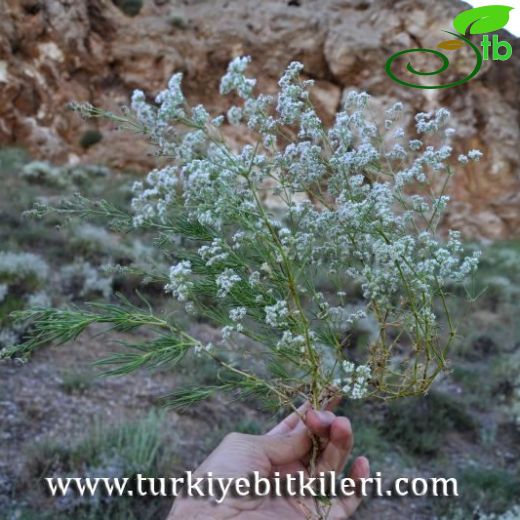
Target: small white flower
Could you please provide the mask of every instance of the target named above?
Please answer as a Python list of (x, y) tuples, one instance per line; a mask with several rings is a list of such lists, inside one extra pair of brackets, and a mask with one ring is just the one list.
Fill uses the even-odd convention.
[(434, 113), (419, 113), (415, 116), (417, 132), (420, 133), (433, 133), (438, 132), (440, 128), (446, 124), (450, 117), (450, 112), (445, 108), (440, 108)]
[(276, 347), (278, 349), (282, 349), (282, 348), (294, 350), (301, 352), (305, 351), (305, 345), (306, 341), (303, 335), (295, 335), (290, 331), (287, 330), (283, 332), (281, 339), (277, 342)]
[(194, 345), (193, 350), (194, 348), (194, 353), (199, 356), (205, 351), (205, 352), (209, 352), (213, 350), (214, 348), (214, 344), (210, 342), (204, 345), (202, 343), (198, 343)]
[(248, 65), (251, 61), (251, 57), (238, 57), (229, 63), (227, 73), (221, 78), (220, 89), (221, 94), (228, 94), (235, 90), (241, 98), (247, 99), (251, 97), (256, 80), (245, 77), (244, 73)]
[(230, 310), (229, 316), (232, 321), (237, 322), (241, 321), (246, 315), (248, 310), (244, 307), (238, 307)]
[(216, 281), (217, 286), (218, 290), (216, 295), (221, 298), (225, 298), (229, 293), (236, 283), (241, 281), (240, 275), (236, 274), (234, 270), (230, 269), (227, 269), (217, 276)]
[(214, 239), (210, 245), (205, 245), (199, 248), (198, 253), (203, 260), (205, 261), (207, 266), (210, 267), (216, 265), (225, 261), (229, 257), (229, 253), (225, 249), (224, 242), (220, 239)]
[(223, 339), (226, 340), (227, 340), (231, 339), (234, 332), (235, 332), (235, 328), (233, 326), (229, 325), (222, 327), (221, 331)]
[(483, 157), (483, 153), (479, 150), (475, 149), (473, 149), (468, 152), (468, 158), (472, 160), (477, 162)]
[(227, 114), (227, 118), (230, 125), (236, 126), (240, 124), (243, 116), (243, 113), (241, 108), (236, 106), (232, 106), (228, 111)]
[(371, 377), (371, 368), (367, 365), (356, 365), (352, 362), (345, 360), (341, 364), (342, 372), (342, 377), (335, 379), (336, 386), (341, 386), (342, 392), (352, 399), (360, 399), (366, 396), (368, 392), (368, 384)]
[(422, 147), (423, 143), (421, 140), (415, 139), (409, 141), (409, 148), (414, 151), (418, 151)]
[(186, 301), (188, 298), (193, 284), (190, 280), (192, 275), (191, 262), (187, 261), (182, 261), (171, 267), (169, 275), (170, 283), (165, 286), (165, 292), (171, 292), (180, 302)]
[(267, 324), (273, 327), (280, 327), (286, 325), (286, 318), (288, 317), (289, 311), (285, 300), (279, 300), (276, 304), (269, 306), (264, 307), (265, 316), (265, 320)]

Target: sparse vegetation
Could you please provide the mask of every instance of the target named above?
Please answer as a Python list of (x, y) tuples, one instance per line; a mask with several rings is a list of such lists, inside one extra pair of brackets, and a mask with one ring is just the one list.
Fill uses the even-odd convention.
[(128, 204), (128, 186), (132, 178), (115, 175), (106, 168), (95, 165), (59, 166), (43, 161), (33, 161), (21, 150), (8, 149), (0, 151), (0, 174), (9, 178), (9, 182), (0, 195), (3, 217), (0, 224), (0, 349), (10, 347), (21, 339), (27, 330), (24, 324), (14, 324), (11, 313), (28, 308), (63, 304), (85, 298), (90, 300), (111, 298), (115, 288), (123, 292), (131, 285), (129, 292), (133, 292), (135, 281), (130, 278), (122, 278), (117, 270), (109, 270), (115, 264), (122, 266), (132, 263), (153, 264), (152, 258), (154, 249), (139, 237), (130, 239), (90, 223), (86, 223), (79, 218), (36, 220), (28, 217), (26, 211), (36, 201), (40, 203), (70, 196), (79, 190), (94, 197), (101, 193), (118, 203)]
[(104, 135), (98, 130), (92, 129), (84, 132), (81, 137), (79, 143), (81, 147), (87, 149), (96, 144), (102, 141)]
[[(165, 432), (163, 414), (153, 411), (139, 420), (108, 425), (96, 424), (88, 434), (82, 439), (71, 442), (51, 439), (36, 444), (32, 449), (27, 468), (30, 480), (34, 479), (39, 480), (42, 476), (72, 474), (76, 476), (100, 476), (127, 477), (131, 479), (138, 473), (148, 476), (153, 475), (166, 475), (172, 471), (175, 460)], [(58, 499), (58, 508), (64, 516), (79, 518), (153, 518), (160, 513), (164, 514), (169, 506), (169, 501), (158, 498), (148, 500), (141, 498), (132, 500), (127, 497), (120, 499), (105, 497), (83, 498), (70, 494)]]
[(488, 510), (499, 514), (503, 513), (513, 506), (518, 499), (518, 490), (520, 487), (520, 477), (517, 473), (490, 466), (486, 467), (478, 466), (463, 468), (459, 473), (458, 476), (462, 499), (466, 504), (467, 509), (471, 510), (476, 504), (480, 504)]
[(435, 455), (444, 444), (448, 432), (475, 433), (475, 423), (465, 411), (463, 403), (450, 396), (436, 392), (432, 392), (423, 398), (411, 398), (391, 403), (388, 408), (387, 414), (383, 426), (383, 431), (386, 438), (400, 445), (402, 449), (417, 455), (430, 456)]
[(95, 375), (89, 370), (85, 368), (81, 369), (64, 370), (61, 374), (61, 381), (60, 385), (66, 393), (83, 393), (95, 384)]
[(112, 0), (115, 5), (124, 13), (128, 16), (136, 16), (140, 13), (143, 6), (143, 0)]
[(181, 14), (177, 12), (173, 11), (175, 12), (170, 13), (168, 20), (171, 25), (176, 28), (179, 29), (183, 30), (187, 28), (189, 24), (187, 19)]

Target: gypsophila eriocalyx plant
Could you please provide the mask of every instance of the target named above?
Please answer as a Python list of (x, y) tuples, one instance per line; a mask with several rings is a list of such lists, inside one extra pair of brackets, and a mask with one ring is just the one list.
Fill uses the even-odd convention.
[[(285, 406), (303, 397), (318, 407), (337, 395), (357, 399), (373, 396), (385, 398), (424, 393), (445, 366), (457, 329), (448, 313), (448, 287), (462, 281), (476, 269), (478, 255), (464, 257), (458, 232), (450, 231), (442, 240), (436, 233), (449, 199), (445, 192), (452, 174), (449, 117), (447, 109), (416, 115), (416, 136), (409, 140), (400, 124), (404, 107), (396, 102), (379, 120), (372, 117), (368, 94), (350, 92), (331, 126), (326, 128), (309, 99), (312, 82), (301, 79), (302, 64), (291, 63), (280, 79), (278, 95), (255, 94), (255, 80), (246, 76), (249, 57), (234, 58), (220, 83), (221, 95), (231, 95), (234, 103), (224, 115), (212, 116), (204, 106), (189, 107), (181, 88), (182, 74), (175, 74), (152, 104), (140, 90), (133, 93), (131, 107), (118, 115), (85, 104), (72, 107), (86, 117), (105, 117), (148, 137), (156, 148), (162, 165), (134, 186), (131, 215), (106, 203), (92, 205), (82, 197), (62, 211), (101, 215), (130, 231), (141, 228), (154, 232), (170, 267), (168, 272), (141, 273), (161, 282), (172, 299), (177, 299), (188, 314), (203, 319), (219, 329), (218, 339), (209, 344), (186, 330), (176, 314), (166, 315), (127, 304), (98, 304), (79, 309), (40, 309), (22, 313), (21, 318), (33, 320), (34, 336), (13, 351), (23, 355), (44, 342), (63, 342), (76, 336), (93, 323), (107, 323), (121, 331), (143, 326), (157, 331), (156, 338), (103, 361), (116, 373), (125, 373), (140, 367), (179, 363), (189, 357), (208, 357), (219, 367), (220, 384), (179, 390), (173, 397), (182, 405), (207, 397), (217, 390), (229, 390), (245, 397), (255, 393)], [(226, 124), (242, 127), (248, 143), (244, 145), (226, 139)], [(353, 331), (368, 324), (372, 330), (365, 345), (355, 343)], [(463, 163), (481, 158), (475, 149), (459, 159)]]

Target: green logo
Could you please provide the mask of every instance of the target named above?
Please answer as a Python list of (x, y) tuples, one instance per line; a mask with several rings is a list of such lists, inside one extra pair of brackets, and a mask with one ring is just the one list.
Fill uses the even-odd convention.
[[(475, 65), (472, 71), (465, 77), (447, 84), (437, 85), (423, 85), (409, 82), (399, 78), (392, 70), (395, 60), (404, 55), (415, 53), (431, 54), (441, 60), (441, 65), (435, 70), (429, 72), (417, 71), (409, 61), (405, 69), (413, 75), (422, 76), (432, 76), (440, 74), (448, 69), (450, 63), (448, 57), (439, 50), (422, 48), (407, 49), (393, 54), (387, 61), (385, 67), (386, 72), (391, 79), (399, 84), (407, 87), (423, 89), (440, 89), (454, 87), (466, 83), (478, 74), (484, 60), (490, 60), (490, 53), (494, 61), (505, 61), (512, 57), (512, 45), (508, 42), (499, 40), (498, 35), (493, 35), (491, 40), (487, 33), (494, 32), (504, 27), (509, 22), (509, 14), (513, 7), (498, 5), (491, 5), (470, 9), (462, 12), (457, 15), (453, 22), (456, 33), (449, 31), (442, 31), (455, 37), (455, 39), (445, 40), (438, 44), (437, 48), (447, 51), (455, 51), (466, 46), (470, 47), (475, 57)], [(484, 34), (481, 44), (482, 50), (469, 39), (471, 35), (480, 35)]]

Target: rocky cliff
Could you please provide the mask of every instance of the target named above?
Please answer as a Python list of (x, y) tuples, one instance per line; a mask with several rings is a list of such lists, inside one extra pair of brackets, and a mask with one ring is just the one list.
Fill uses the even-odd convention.
[[(162, 88), (173, 71), (184, 71), (186, 90), (194, 102), (202, 101), (218, 110), (217, 83), (231, 57), (248, 53), (255, 59), (253, 68), (268, 89), (286, 63), (297, 58), (305, 64), (305, 73), (317, 81), (314, 95), (323, 115), (332, 119), (345, 89), (356, 88), (367, 90), (380, 104), (402, 99), (416, 111), (427, 111), (441, 105), (452, 108), (457, 135), (466, 148), (480, 148), (486, 157), (455, 177), (451, 190), (456, 201), (449, 216), (450, 224), (477, 238), (501, 238), (520, 234), (520, 45), (510, 34), (502, 33), (515, 46), (511, 61), (486, 63), (477, 78), (460, 87), (440, 90), (407, 89), (391, 81), (384, 72), (385, 61), (393, 52), (412, 47), (436, 48), (442, 29), (450, 29), (452, 18), (468, 4), (450, 0), (158, 0), (0, 0), (0, 143), (27, 146), (36, 157), (72, 162), (82, 160), (105, 162), (115, 166), (147, 167), (150, 163), (147, 147), (133, 136), (120, 134), (109, 128), (101, 128), (103, 140), (97, 130), (64, 109), (69, 100), (88, 101), (111, 109), (127, 101), (131, 90), (138, 87), (151, 95)], [(450, 76), (461, 77), (468, 66), (463, 58), (454, 62)]]

